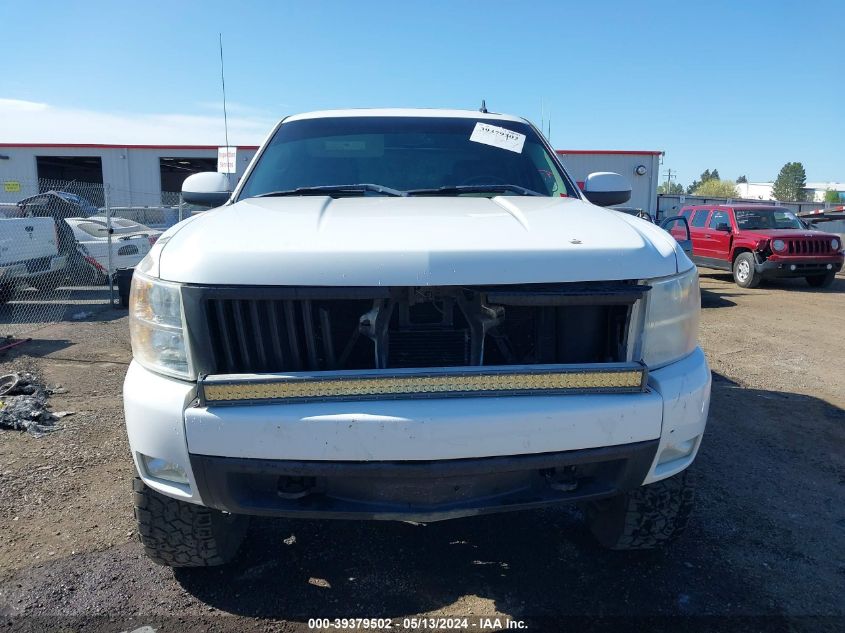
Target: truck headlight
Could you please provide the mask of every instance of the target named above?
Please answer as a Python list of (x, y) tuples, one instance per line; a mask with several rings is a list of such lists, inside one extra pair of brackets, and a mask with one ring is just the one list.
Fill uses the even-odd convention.
[(647, 281), (652, 289), (647, 293), (645, 319), (642, 342), (642, 360), (651, 370), (681, 359), (693, 351), (697, 345), (700, 305), (698, 270), (694, 267), (687, 271), (672, 277), (655, 279)]
[(134, 358), (142, 365), (153, 371), (184, 379), (194, 379), (189, 359), (185, 337), (180, 285), (148, 277), (136, 271), (133, 276), (129, 304), (129, 320), (132, 349)]

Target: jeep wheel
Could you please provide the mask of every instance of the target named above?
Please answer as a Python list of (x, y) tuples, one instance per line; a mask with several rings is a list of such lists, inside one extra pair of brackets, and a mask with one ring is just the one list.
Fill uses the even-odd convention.
[(690, 476), (684, 471), (677, 475), (611, 498), (588, 503), (586, 509), (586, 518), (591, 531), (601, 545), (614, 550), (637, 550), (652, 549), (670, 543), (682, 534), (686, 527), (693, 504), (694, 492)]
[(141, 479), (136, 477), (133, 483), (135, 512), (140, 540), (148, 557), (158, 564), (174, 567), (201, 567), (223, 565), (233, 560), (245, 536), (248, 523), (248, 516), (226, 514), (216, 510), (166, 497), (146, 486)]
[(742, 252), (735, 258), (733, 266), (733, 276), (736, 284), (741, 287), (746, 288), (754, 288), (759, 285), (761, 278), (760, 274), (755, 270), (755, 260), (753, 254), (749, 252)]
[(805, 278), (807, 282), (811, 287), (824, 288), (829, 287), (833, 282), (835, 278), (835, 271), (830, 271), (821, 275), (808, 276)]

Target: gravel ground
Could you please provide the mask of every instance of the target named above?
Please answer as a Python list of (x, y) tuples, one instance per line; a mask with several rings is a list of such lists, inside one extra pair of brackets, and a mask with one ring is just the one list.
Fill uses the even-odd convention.
[(252, 523), (251, 536), (238, 563), (224, 570), (174, 571), (151, 564), (142, 554), (131, 518), (131, 467), (122, 419), (120, 387), (130, 357), (125, 312), (102, 307), (90, 321), (59, 323), (37, 332), (38, 339), (2, 358), (2, 371), (35, 370), (48, 385), (63, 384), (68, 392), (51, 397), (52, 408), (78, 412), (60, 422), (62, 430), (39, 439), (11, 430), (0, 434), (0, 620), (10, 630), (130, 630), (146, 625), (160, 631), (203, 630), (305, 630), (309, 618), (390, 617), (400, 626), (408, 616), (485, 616), (524, 620), (531, 629), (845, 630), (845, 353), (845, 340), (838, 328), (845, 308), (845, 276), (827, 291), (813, 291), (800, 281), (775, 282), (754, 290), (739, 289), (724, 274), (703, 274), (701, 340), (714, 372), (714, 389), (707, 435), (694, 469), (700, 494), (688, 534), (671, 548), (655, 553), (610, 553), (594, 547), (575, 509), (566, 508), (415, 526), (410, 524), (260, 520)]

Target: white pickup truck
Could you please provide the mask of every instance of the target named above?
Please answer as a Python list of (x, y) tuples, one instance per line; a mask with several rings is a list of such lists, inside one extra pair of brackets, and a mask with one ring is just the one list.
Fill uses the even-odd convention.
[(37, 285), (55, 276), (66, 267), (67, 256), (59, 253), (58, 236), (54, 219), (46, 217), (2, 217), (0, 221), (0, 304), (10, 299), (16, 287), (24, 283)]
[(700, 446), (708, 413), (711, 377), (697, 339), (700, 299), (696, 268), (668, 232), (644, 220), (598, 206), (624, 203), (631, 188), (619, 174), (592, 173), (579, 191), (542, 135), (523, 118), (473, 111), (415, 110), (347, 110), (286, 117), (273, 131), (232, 193), (222, 174), (198, 174), (185, 180), (183, 195), (191, 203), (218, 207), (168, 229), (136, 269), (129, 303), (133, 359), (124, 387), (126, 425), (136, 469), (135, 503), (141, 541), (151, 559), (170, 566), (208, 566), (231, 561), (244, 537), (248, 516), (429, 521), (579, 502), (597, 541), (610, 548), (650, 548), (670, 541), (684, 530), (693, 498), (687, 471)]

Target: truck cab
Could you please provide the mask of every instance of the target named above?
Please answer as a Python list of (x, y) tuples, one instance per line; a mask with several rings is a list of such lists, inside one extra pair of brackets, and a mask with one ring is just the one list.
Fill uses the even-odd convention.
[[(771, 205), (747, 205), (701, 205), (684, 207), (679, 214), (688, 220), (693, 249), (691, 260), (699, 266), (732, 272), (737, 285), (748, 288), (756, 287), (762, 280), (770, 278), (803, 277), (813, 287), (829, 287), (843, 264), (842, 244), (839, 235), (813, 230), (786, 207)], [(680, 229), (672, 229), (673, 234)]]

